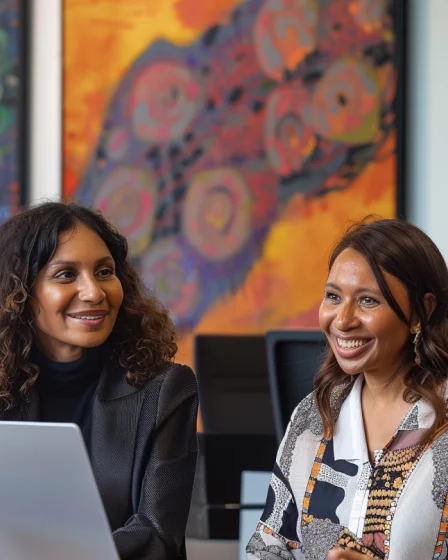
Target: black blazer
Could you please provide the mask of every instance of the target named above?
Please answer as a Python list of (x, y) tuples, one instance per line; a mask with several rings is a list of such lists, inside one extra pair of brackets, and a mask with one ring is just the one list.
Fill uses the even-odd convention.
[[(124, 370), (109, 366), (103, 371), (93, 400), (91, 438), (88, 449), (94, 474), (110, 524), (117, 549), (122, 559), (137, 560), (175, 560), (182, 551), (195, 471), (197, 452), (196, 426), (198, 401), (196, 379), (190, 368), (176, 364), (165, 364), (157, 369), (156, 376), (141, 389), (132, 388), (126, 381)], [(0, 420), (39, 421), (39, 398), (36, 390), (32, 390), (30, 401), (3, 413)]]

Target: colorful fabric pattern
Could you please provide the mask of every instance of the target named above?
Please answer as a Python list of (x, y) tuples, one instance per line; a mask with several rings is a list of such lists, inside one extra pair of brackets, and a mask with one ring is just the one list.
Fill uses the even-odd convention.
[(370, 460), (365, 438), (361, 408), (362, 376), (359, 376), (348, 395), (345, 387), (332, 399), (337, 420), (334, 436), (328, 439), (324, 436), (314, 394), (306, 398), (296, 409), (278, 453), (264, 512), (254, 535), (247, 546), (248, 560), (326, 560), (329, 550), (336, 546), (355, 550), (377, 560), (448, 560), (447, 532), (448, 528), (448, 434), (443, 434), (434, 444), (423, 446), (419, 443), (423, 432), (432, 425), (434, 413), (428, 402), (421, 400), (414, 404), (387, 445), (374, 453), (374, 461)]

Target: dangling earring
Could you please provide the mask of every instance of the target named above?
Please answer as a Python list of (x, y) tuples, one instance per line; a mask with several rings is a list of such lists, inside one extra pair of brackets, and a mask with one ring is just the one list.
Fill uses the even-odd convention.
[(420, 366), (421, 364), (421, 356), (419, 351), (418, 348), (421, 342), (422, 338), (421, 323), (419, 322), (411, 329), (411, 333), (415, 335), (413, 342), (414, 346), (415, 360), (416, 364)]

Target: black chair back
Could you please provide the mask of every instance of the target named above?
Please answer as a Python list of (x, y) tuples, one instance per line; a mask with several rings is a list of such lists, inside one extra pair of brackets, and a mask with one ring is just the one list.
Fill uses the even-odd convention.
[(299, 402), (313, 391), (315, 374), (323, 360), (326, 347), (325, 337), (319, 330), (304, 330), (296, 331), (280, 330), (266, 332), (266, 348), (270, 388), (276, 432), (278, 443), (282, 440), (292, 413)]
[(267, 365), (265, 339), (263, 335), (197, 335), (195, 339), (195, 368), (198, 384), (203, 430), (205, 434), (264, 434), (275, 434)]
[(246, 470), (271, 471), (274, 465), (277, 446), (269, 384), (264, 336), (250, 335), (197, 335), (195, 339), (195, 368), (198, 384), (203, 431), (199, 436), (199, 454), (187, 532), (187, 537), (205, 539), (239, 539), (239, 522), (240, 506), (241, 482), (241, 473)]

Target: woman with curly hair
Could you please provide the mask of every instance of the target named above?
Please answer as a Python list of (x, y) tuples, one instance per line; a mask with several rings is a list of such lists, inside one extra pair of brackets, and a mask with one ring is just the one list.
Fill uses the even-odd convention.
[(196, 426), (197, 392), (195, 377), (190, 368), (173, 363), (177, 348), (174, 328), (166, 311), (146, 290), (129, 260), (126, 240), (98, 213), (72, 203), (45, 203), (11, 218), (0, 227), (0, 420), (13, 421), (74, 422), (80, 426), (120, 558), (132, 559), (170, 560), (183, 557), (185, 528), (189, 509), (197, 454)]
[(328, 344), (326, 359), (315, 377), (315, 391), (297, 406), (278, 454), (264, 512), (247, 549), (249, 559), (277, 560), (446, 560), (448, 556), (448, 432), (447, 411), (448, 389), (448, 270), (443, 256), (428, 236), (418, 228), (404, 221), (368, 219), (350, 229), (332, 252), (319, 315), (320, 325)]

